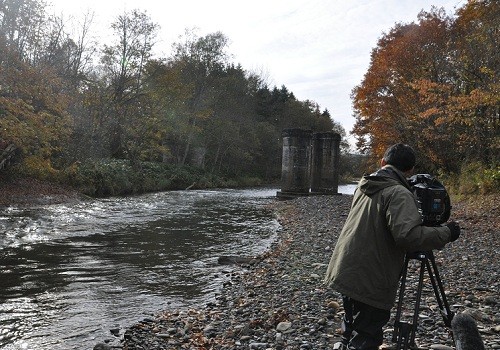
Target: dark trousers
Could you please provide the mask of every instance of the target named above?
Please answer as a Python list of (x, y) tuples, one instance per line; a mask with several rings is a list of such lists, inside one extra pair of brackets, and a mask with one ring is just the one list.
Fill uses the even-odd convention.
[(345, 313), (342, 325), (343, 332), (342, 341), (345, 345), (349, 345), (349, 349), (364, 350), (376, 350), (383, 342), (383, 328), (390, 319), (390, 311), (377, 308), (371, 306), (355, 300), (347, 296), (343, 296), (343, 302)]

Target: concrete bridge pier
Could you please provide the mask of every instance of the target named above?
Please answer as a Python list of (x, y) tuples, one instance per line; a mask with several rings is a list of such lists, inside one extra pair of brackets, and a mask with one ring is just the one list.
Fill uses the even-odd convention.
[(277, 196), (283, 198), (292, 198), (298, 196), (305, 196), (309, 195), (310, 183), (310, 168), (312, 131), (300, 129), (285, 129), (282, 133), (283, 143), (282, 164), (281, 191), (277, 191)]
[(312, 155), (311, 178), (311, 194), (338, 194), (339, 171), (340, 145), (341, 135), (334, 132), (322, 132), (320, 133), (314, 133), (312, 139)]
[(282, 198), (293, 198), (298, 196), (317, 195), (338, 194), (340, 147), (340, 142), (341, 138), (340, 134), (333, 132), (321, 132), (313, 134), (311, 130), (297, 129), (285, 129), (282, 133), (283, 142), (282, 165), (281, 190), (277, 192), (277, 197)]

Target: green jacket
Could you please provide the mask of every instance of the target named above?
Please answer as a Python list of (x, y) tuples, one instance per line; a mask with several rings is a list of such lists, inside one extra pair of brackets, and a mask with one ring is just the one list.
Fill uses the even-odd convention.
[(336, 244), (326, 273), (325, 282), (331, 285), (337, 291), (354, 299), (377, 308), (390, 310), (395, 302), (400, 274), (404, 266), (404, 258), (407, 251), (427, 251), (441, 248), (450, 241), (450, 231), (446, 226), (432, 227), (422, 226), (422, 221), (415, 198), (403, 173), (388, 164), (375, 173), (362, 177), (354, 194), (350, 212)]

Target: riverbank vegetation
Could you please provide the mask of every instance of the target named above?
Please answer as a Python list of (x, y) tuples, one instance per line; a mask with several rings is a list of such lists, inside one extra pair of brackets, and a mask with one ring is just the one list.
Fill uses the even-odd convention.
[(451, 17), (436, 8), (418, 15), (418, 23), (398, 24), (382, 36), (372, 54), (371, 64), (363, 80), (353, 91), (356, 124), (353, 131), (360, 154), (351, 154), (344, 129), (327, 110), (310, 100), (301, 101), (285, 86), (269, 86), (262, 74), (250, 71), (231, 60), (228, 37), (219, 32), (198, 36), (195, 30), (189, 30), (174, 44), (168, 57), (155, 57), (153, 48), (161, 29), (145, 12), (138, 10), (126, 11), (110, 23), (113, 35), (108, 42), (99, 43), (92, 36), (92, 14), (83, 15), (78, 29), (49, 13), (42, 0), (5, 0), (0, 3), (0, 174), (5, 179), (24, 177), (52, 181), (72, 186), (91, 196), (119, 195), (159, 190), (253, 185), (278, 181), (281, 173), (282, 129), (293, 128), (338, 132), (342, 137), (341, 179), (357, 178), (379, 159), (386, 145), (401, 141), (413, 145), (421, 156), (418, 171), (439, 175), (458, 193), (487, 193), (500, 188), (500, 121), (498, 25), (499, 2), (470, 0)]

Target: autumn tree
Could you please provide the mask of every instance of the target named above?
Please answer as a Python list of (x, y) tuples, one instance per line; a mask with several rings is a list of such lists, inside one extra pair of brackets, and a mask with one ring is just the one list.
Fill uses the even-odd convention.
[(356, 120), (354, 131), (358, 139), (357, 147), (364, 151), (371, 150), (379, 157), (389, 145), (398, 141), (409, 143), (417, 147), (428, 144), (430, 138), (435, 141), (435, 114), (423, 115), (422, 113), (428, 109), (425, 101), (420, 99), (418, 90), (414, 84), (423, 81), (434, 83), (446, 81), (450, 70), (445, 53), (448, 39), (449, 18), (444, 15), (443, 11), (434, 9), (432, 13), (420, 13), (418, 24), (398, 24), (380, 39), (376, 48), (372, 51), (370, 66), (361, 84), (353, 90), (353, 97)]
[(93, 58), (97, 51), (97, 44), (90, 37), (90, 33), (93, 22), (93, 15), (90, 11), (83, 14), (82, 18), (78, 20), (75, 28), (69, 28), (62, 18), (54, 17), (47, 23), (46, 44), (46, 48), (41, 58), (41, 63), (54, 69), (59, 77), (64, 80), (68, 88), (77, 90), (87, 85), (93, 73), (94, 66)]
[(36, 0), (2, 0), (0, 3), (0, 35), (6, 48), (10, 53), (14, 53), (17, 59), (30, 64), (36, 64), (40, 57), (43, 50), (44, 34), (46, 34), (45, 25), (47, 18), (45, 11), (46, 4), (42, 1)]
[(47, 31), (43, 2), (5, 0), (0, 3), (0, 141), (15, 144), (22, 152), (23, 162), (26, 167), (46, 175), (50, 173), (54, 166), (63, 166), (61, 159), (66, 149), (71, 130), (72, 122), (67, 110), (69, 98), (63, 82), (51, 67), (43, 63), (41, 59), (49, 51), (43, 38)]
[(49, 175), (66, 148), (71, 131), (71, 120), (66, 111), (68, 99), (63, 90), (60, 79), (50, 69), (36, 69), (24, 62), (12, 59), (8, 67), (0, 63), (0, 140), (14, 144), (21, 150), (25, 165), (30, 170), (42, 174)]
[(454, 68), (457, 78), (453, 85), (451, 97), (447, 104), (449, 106), (447, 116), (449, 121), (459, 133), (457, 146), (464, 159), (472, 161), (478, 161), (491, 166), (499, 164), (500, 160), (500, 60), (500, 30), (499, 26), (500, 10), (500, 2), (492, 0), (472, 0), (457, 11), (457, 18), (452, 29), (453, 41), (450, 53), (453, 59)]
[(206, 147), (201, 137), (201, 125), (202, 121), (212, 116), (214, 101), (217, 92), (214, 87), (217, 75), (228, 63), (229, 56), (227, 52), (228, 38), (220, 32), (209, 34), (203, 37), (199, 37), (192, 31), (186, 31), (185, 36), (180, 39), (184, 41), (173, 44), (173, 53), (171, 59), (171, 66), (176, 68), (180, 74), (178, 75), (183, 84), (190, 87), (188, 99), (185, 101), (187, 109), (184, 111), (187, 113), (183, 130), (183, 136), (182, 157), (179, 159), (181, 164), (186, 164), (190, 155), (194, 148), (201, 148)]
[(107, 84), (107, 94), (111, 108), (107, 111), (106, 120), (109, 133), (111, 152), (112, 156), (136, 159), (140, 151), (141, 146), (138, 142), (141, 134), (141, 126), (146, 124), (142, 121), (149, 114), (142, 108), (141, 99), (142, 95), (145, 65), (151, 57), (158, 28), (157, 24), (153, 23), (147, 13), (136, 10), (117, 16), (116, 21), (111, 24), (115, 37), (115, 43), (111, 45), (105, 45), (101, 60), (102, 73), (101, 77)]
[(354, 131), (358, 139), (357, 146), (362, 150), (371, 150), (376, 157), (380, 157), (387, 146), (396, 142), (409, 143), (417, 149), (423, 170), (457, 171), (461, 166), (457, 159), (477, 160), (491, 162), (493, 153), (498, 155), (498, 90), (498, 45), (494, 45), (498, 38), (498, 26), (495, 21), (498, 17), (500, 3), (493, 1), (471, 1), (458, 11), (455, 19), (450, 18), (443, 10), (434, 8), (429, 12), (421, 12), (418, 17), (418, 23), (398, 24), (380, 39), (372, 53), (370, 66), (361, 84), (354, 88), (352, 95), (356, 121)]
[(229, 65), (217, 73), (216, 87), (214, 96), (213, 115), (203, 121), (203, 133), (207, 147), (207, 163), (211, 169), (224, 170), (229, 173), (236, 174), (249, 174), (251, 169), (255, 170), (256, 164), (255, 159), (262, 151), (258, 129), (255, 123), (255, 112), (253, 98), (254, 86), (241, 66)]

